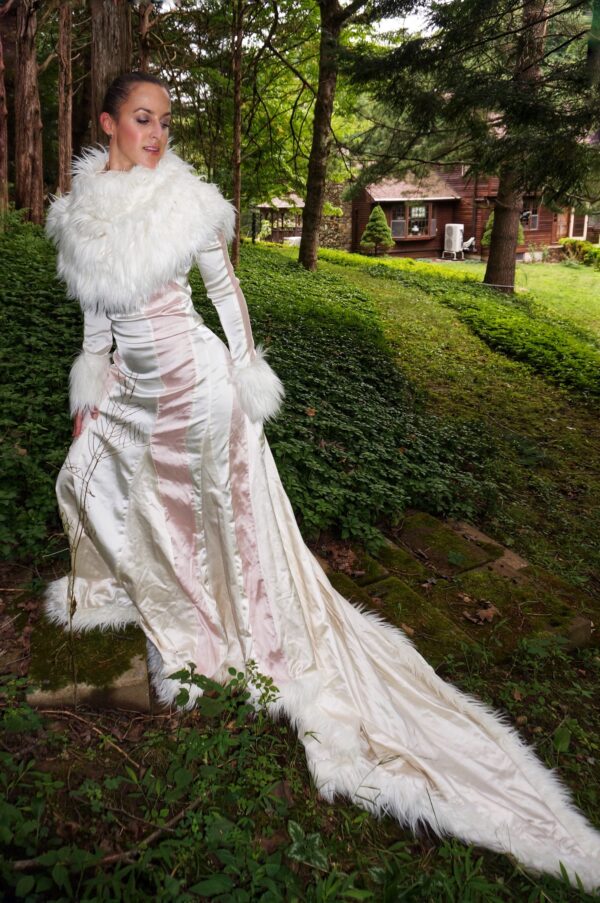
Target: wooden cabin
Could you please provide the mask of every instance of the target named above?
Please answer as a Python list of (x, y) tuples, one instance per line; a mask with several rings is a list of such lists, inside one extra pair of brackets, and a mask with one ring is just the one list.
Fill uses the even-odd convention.
[[(459, 223), (464, 225), (464, 240), (475, 237), (475, 255), (481, 253), (481, 240), (490, 214), (494, 208), (498, 187), (498, 177), (468, 177), (465, 166), (455, 165), (450, 167), (439, 167), (421, 179), (408, 173), (401, 179), (386, 179), (367, 187), (359, 198), (353, 202), (352, 211), (350, 250), (360, 252), (360, 241), (373, 207), (379, 203), (386, 215), (395, 243), (388, 254), (416, 258), (437, 258), (443, 256), (445, 227), (449, 223)], [(530, 248), (556, 245), (560, 238), (568, 236), (585, 238), (587, 233), (587, 217), (577, 215), (574, 210), (566, 210), (556, 213), (541, 205), (534, 195), (525, 195), (521, 220), (524, 233), (524, 243), (517, 248), (517, 255), (520, 259)]]

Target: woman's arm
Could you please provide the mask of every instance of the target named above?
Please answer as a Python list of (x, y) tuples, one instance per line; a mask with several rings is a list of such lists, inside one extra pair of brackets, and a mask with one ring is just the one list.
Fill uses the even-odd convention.
[(89, 411), (93, 418), (97, 417), (97, 407), (106, 391), (106, 382), (110, 365), (110, 353), (113, 343), (112, 327), (109, 319), (103, 314), (95, 314), (84, 312), (84, 335), (82, 349), (72, 365), (69, 380), (70, 389), (69, 394), (71, 415), (74, 419), (73, 437), (77, 436), (81, 433), (84, 415)]
[(265, 359), (265, 350), (260, 346), (255, 348), (247, 305), (229, 258), (225, 239), (221, 234), (214, 243), (197, 254), (196, 259), (208, 296), (215, 306), (226, 337), (234, 366), (233, 377), (241, 407), (252, 421), (261, 421), (275, 416), (279, 410), (284, 396), (283, 385)]

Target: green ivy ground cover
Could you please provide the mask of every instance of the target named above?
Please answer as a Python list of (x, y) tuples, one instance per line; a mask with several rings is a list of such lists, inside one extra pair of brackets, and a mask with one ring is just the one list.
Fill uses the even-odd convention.
[[(431, 512), (475, 518), (494, 503), (498, 492), (493, 476), (494, 451), (485, 430), (469, 418), (451, 420), (428, 414), (413, 387), (397, 368), (374, 309), (363, 293), (338, 276), (307, 273), (283, 255), (246, 247), (239, 275), (250, 306), (256, 341), (272, 342), (271, 361), (286, 385), (287, 398), (283, 414), (266, 429), (282, 478), (307, 538), (326, 528), (376, 543), (378, 524), (397, 521), (408, 504)], [(67, 407), (68, 370), (81, 341), (81, 317), (74, 302), (66, 301), (61, 287), (54, 279), (54, 252), (37, 229), (22, 227), (0, 237), (3, 264), (0, 282), (8, 386), (1, 414), (2, 513), (0, 517), (0, 543), (4, 556), (15, 559), (41, 555), (46, 549), (48, 530), (55, 537), (55, 548), (65, 548), (54, 501), (54, 481), (71, 439)], [(191, 278), (197, 303), (208, 324), (218, 330), (218, 322), (197, 275)]]
[[(510, 903), (591, 903), (593, 897), (554, 877), (528, 875), (509, 858), (423, 832), (404, 831), (392, 818), (376, 819), (345, 800), (325, 801), (309, 778), (301, 746), (285, 724), (274, 724), (263, 711), (250, 717), (246, 676), (234, 673), (225, 688), (189, 671), (182, 679), (200, 683), (205, 692), (194, 711), (170, 717), (131, 717), (131, 713), (57, 710), (39, 714), (22, 701), (23, 680), (0, 678), (0, 882), (2, 899), (144, 903), (149, 899), (177, 903), (210, 899), (224, 903), (328, 903), (363, 900), (378, 903)], [(600, 681), (600, 658), (594, 649), (567, 656), (562, 645), (523, 640), (512, 661), (497, 666), (474, 644), (457, 659), (447, 658), (444, 674), (486, 702), (509, 712), (549, 767), (558, 766), (574, 787), (577, 804), (593, 819), (597, 814), (597, 785), (581, 778), (598, 752), (600, 717), (589, 701)], [(252, 680), (265, 702), (277, 692), (270, 681), (252, 671)], [(579, 714), (583, 700), (592, 718), (584, 725)]]

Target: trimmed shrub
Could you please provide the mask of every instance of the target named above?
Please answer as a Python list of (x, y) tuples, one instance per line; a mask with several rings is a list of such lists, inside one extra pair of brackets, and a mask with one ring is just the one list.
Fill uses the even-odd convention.
[(389, 248), (394, 246), (394, 240), (384, 212), (381, 206), (378, 203), (372, 210), (360, 242), (361, 247), (367, 250), (372, 250), (376, 257), (379, 248)]

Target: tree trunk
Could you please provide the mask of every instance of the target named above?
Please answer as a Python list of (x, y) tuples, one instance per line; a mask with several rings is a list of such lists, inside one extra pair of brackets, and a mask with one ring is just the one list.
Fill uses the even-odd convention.
[(105, 141), (105, 137), (100, 125), (99, 120), (105, 92), (113, 79), (124, 72), (132, 70), (132, 40), (130, 7), (127, 0), (90, 0), (91, 24), (91, 87), (92, 99), (91, 142)]
[(8, 193), (8, 112), (6, 90), (4, 74), (5, 69), (2, 36), (0, 32), (0, 231), (3, 231), (3, 215), (8, 209), (9, 196)]
[(589, 81), (592, 86), (600, 84), (600, 0), (593, 0), (592, 5), (592, 19), (588, 43), (587, 64)]
[(515, 187), (517, 177), (511, 168), (501, 170), (497, 198), (494, 210), (494, 217), (490, 243), (489, 255), (485, 274), (484, 283), (505, 292), (513, 292), (516, 266), (516, 250), (523, 199), (522, 192)]
[(232, 40), (233, 109), (233, 142), (232, 165), (233, 203), (236, 209), (236, 221), (231, 254), (232, 263), (235, 268), (239, 264), (240, 244), (241, 175), (242, 106), (242, 77), (244, 0), (234, 0), (233, 7)]
[(15, 200), (17, 208), (27, 208), (27, 219), (40, 225), (43, 221), (43, 193), (42, 124), (38, 85), (38, 71), (36, 50), (37, 4), (36, 0), (20, 0), (17, 7), (17, 48), (15, 82), (15, 120), (17, 124), (15, 136)]
[(319, 60), (319, 80), (314, 114), (312, 143), (309, 159), (302, 233), (299, 252), (299, 261), (307, 270), (316, 270), (317, 260), (319, 230), (325, 196), (326, 172), (331, 138), (330, 131), (339, 64), (338, 60), (339, 40), (343, 21), (339, 15), (337, 0), (323, 0), (319, 3), (321, 14), (321, 30)]
[(71, 189), (71, 162), (73, 150), (72, 143), (72, 123), (73, 115), (71, 38), (72, 18), (72, 11), (70, 2), (64, 2), (60, 4), (59, 15), (59, 37), (58, 41), (59, 75), (58, 91), (59, 107), (58, 132), (58, 189), (61, 194), (65, 194)]
[[(504, 167), (500, 173), (498, 193), (490, 242), (490, 250), (484, 279), (484, 283), (505, 292), (514, 292), (519, 224), (523, 206), (523, 189), (516, 171), (510, 167)], [(526, 0), (523, 9), (523, 29), (519, 39), (515, 69), (515, 78), (524, 93), (530, 91), (534, 82), (540, 78), (540, 64), (544, 51), (547, 27), (547, 17), (550, 12), (548, 0)]]

